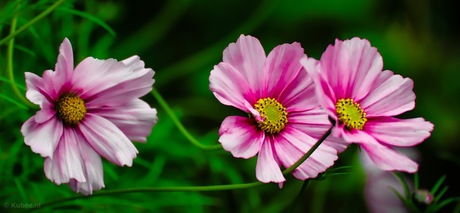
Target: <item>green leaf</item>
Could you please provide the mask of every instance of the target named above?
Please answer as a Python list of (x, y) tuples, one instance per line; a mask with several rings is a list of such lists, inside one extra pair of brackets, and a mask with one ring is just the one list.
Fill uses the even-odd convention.
[(442, 184), (446, 177), (446, 175), (445, 175), (440, 178), (432, 189), (431, 192), (432, 195), (436, 194), (437, 191)]
[(116, 34), (115, 32), (110, 26), (100, 19), (92, 15), (85, 12), (80, 11), (69, 8), (58, 8), (57, 11), (67, 12), (68, 13), (82, 17), (94, 22), (95, 23), (99, 25), (109, 32), (111, 35), (116, 36)]

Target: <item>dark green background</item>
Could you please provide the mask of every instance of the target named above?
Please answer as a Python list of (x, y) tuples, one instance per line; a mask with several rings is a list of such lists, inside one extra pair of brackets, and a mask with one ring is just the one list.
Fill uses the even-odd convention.
[[(235, 109), (221, 105), (208, 89), (208, 78), (213, 66), (221, 61), (224, 48), (243, 34), (256, 36), (261, 42), (267, 53), (275, 46), (284, 43), (300, 42), (308, 56), (319, 58), (329, 44), (333, 44), (336, 38), (343, 40), (357, 36), (368, 39), (383, 56), (384, 68), (415, 80), (416, 108), (400, 117), (422, 117), (434, 123), (435, 127), (431, 137), (416, 148), (421, 154), (419, 173), (421, 187), (431, 188), (441, 176), (447, 175), (444, 185), (450, 186), (445, 197), (459, 196), (460, 141), (459, 136), (460, 51), (458, 13), (453, 1), (427, 1), (330, 0), (200, 1), (185, 0), (163, 1), (69, 1), (16, 37), (14, 53), (14, 73), (17, 83), (23, 86), (25, 70), (41, 75), (45, 69), (54, 69), (59, 46), (64, 37), (68, 37), (73, 45), (76, 63), (89, 56), (103, 59), (114, 58), (121, 60), (135, 54), (145, 61), (146, 66), (156, 70), (154, 87), (161, 93), (190, 132), (204, 144), (217, 144), (219, 125), (227, 115), (244, 115)], [(255, 180), (255, 158), (249, 160), (237, 159), (224, 150), (204, 151), (190, 144), (174, 125), (151, 94), (142, 98), (158, 109), (159, 122), (154, 128), (146, 144), (134, 143), (140, 152), (132, 168), (115, 166), (104, 160), (105, 190), (135, 187), (211, 185), (251, 182)], [(303, 183), (289, 176), (284, 188), (280, 190), (274, 183), (255, 188), (232, 191), (204, 192), (138, 193), (82, 199), (36, 210), (42, 211), (83, 212), (280, 212), (288, 210)], [(45, 203), (56, 199), (76, 195), (66, 185), (56, 186), (44, 176), (43, 159), (23, 143), (20, 127), (37, 110), (32, 108), (26, 110), (7, 82), (6, 45), (1, 45), (0, 50), (0, 90), (4, 98), (0, 99), (0, 202)], [(334, 176), (321, 181), (312, 181), (297, 204), (295, 212), (367, 212), (363, 191), (366, 179), (357, 155), (358, 147), (353, 146), (341, 154), (336, 166), (353, 166), (346, 170), (349, 174)], [(50, 6), (54, 1), (0, 1), (0, 40), (8, 35), (12, 17), (17, 16), (19, 28)], [(452, 204), (444, 208), (445, 212), (460, 211), (460, 206)], [(10, 211), (24, 209), (0, 209)]]

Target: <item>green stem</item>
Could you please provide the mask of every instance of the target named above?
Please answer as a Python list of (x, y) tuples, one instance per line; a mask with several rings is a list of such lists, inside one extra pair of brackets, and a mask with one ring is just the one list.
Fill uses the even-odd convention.
[(154, 88), (151, 93), (156, 98), (159, 103), (164, 109), (166, 112), (171, 118), (181, 133), (194, 145), (202, 149), (207, 150), (216, 150), (222, 148), (221, 144), (211, 145), (212, 146), (205, 145), (201, 143), (191, 135), (176, 116), (169, 106), (159, 93)]
[(314, 144), (306, 154), (295, 163), (285, 170), (283, 172), (284, 175), (291, 173), (294, 170), (308, 158), (321, 144), (331, 133), (333, 127), (331, 127), (318, 141)]
[(123, 189), (104, 191), (99, 192), (94, 194), (90, 196), (83, 196), (79, 195), (62, 199), (60, 199), (46, 203), (40, 205), (40, 209), (46, 207), (65, 202), (81, 199), (87, 199), (99, 196), (113, 195), (118, 194), (136, 193), (149, 192), (182, 192), (205, 191), (213, 191), (236, 190), (243, 189), (260, 186), (264, 184), (260, 182), (253, 182), (249, 183), (237, 184), (223, 185), (201, 186), (182, 186), (160, 187), (151, 187), (139, 188)]
[[(14, 55), (13, 57), (14, 49), (14, 42), (15, 40), (13, 36), (9, 41), (8, 43), (7, 50), (7, 61), (6, 59), (8, 76), (10, 83), (12, 89), (15, 94), (26, 106), (35, 107), (35, 105), (32, 105), (24, 96), (19, 90), (15, 81), (13, 70), (13, 61)], [(16, 31), (15, 31), (17, 23), (17, 19), (16, 16), (14, 16), (11, 23), (10, 35), (14, 35)]]
[[(153, 187), (139, 188), (123, 189), (103, 191), (97, 192), (90, 196), (85, 196), (79, 195), (67, 198), (60, 199), (42, 204), (41, 208), (65, 202), (81, 199), (87, 199), (98, 196), (102, 196), (118, 194), (136, 193), (145, 192), (179, 192), (202, 191), (212, 191), (235, 190), (243, 189), (261, 186), (265, 184), (261, 182), (250, 182), (252, 183), (235, 184), (223, 185), (201, 186), (184, 186), (162, 187)], [(294, 170), (298, 166), (310, 156), (314, 151), (329, 135), (331, 133), (332, 127), (323, 135), (323, 137), (318, 140), (314, 146), (298, 161), (290, 167), (282, 172), (283, 174), (287, 174)], [(153, 90), (152, 93), (160, 98), (161, 102), (165, 102), (158, 93)], [(32, 211), (37, 209), (29, 209)], [(306, 183), (304, 183), (304, 184), (306, 188)]]
[(14, 38), (14, 37), (22, 32), (27, 29), (36, 22), (40, 20), (49, 14), (66, 0), (59, 0), (47, 9), (34, 18), (23, 26), (13, 33), (11, 33), (6, 37), (1, 40), (0, 41), (0, 46), (7, 42), (8, 41)]

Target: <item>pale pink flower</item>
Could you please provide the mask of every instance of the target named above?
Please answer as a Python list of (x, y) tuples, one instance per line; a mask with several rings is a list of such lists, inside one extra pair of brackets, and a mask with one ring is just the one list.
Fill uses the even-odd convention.
[[(315, 97), (313, 83), (299, 62), (304, 53), (303, 48), (297, 43), (280, 45), (274, 48), (267, 57), (260, 42), (254, 37), (241, 35), (236, 43), (232, 43), (223, 51), (223, 61), (214, 67), (210, 75), (210, 89), (218, 100), (223, 104), (235, 107), (249, 114), (249, 116), (229, 116), (222, 123), (219, 132), (219, 141), (225, 150), (230, 151), (234, 157), (247, 159), (257, 155), (256, 176), (258, 180), (265, 183), (270, 182), (283, 183), (285, 179), (279, 166), (289, 167), (305, 154), (331, 126), (326, 114), (321, 110)], [(325, 140), (310, 157), (293, 172), (294, 176), (299, 179), (313, 178), (331, 166), (337, 158), (337, 149), (343, 150), (345, 146)]]
[(304, 67), (315, 82), (318, 100), (323, 108), (336, 123), (333, 132), (333, 136), (342, 138), (349, 143), (357, 143), (367, 152), (374, 163), (381, 169), (390, 171), (396, 170), (414, 173), (418, 170), (418, 164), (399, 152), (395, 151), (394, 147), (409, 147), (417, 145), (430, 136), (433, 125), (422, 118), (402, 119), (393, 117), (415, 108), (415, 95), (413, 91), (413, 81), (408, 78), (404, 78), (399, 75), (395, 75), (390, 70), (382, 71), (383, 65), (382, 57), (368, 41), (357, 38), (344, 41), (336, 40), (335, 46), (330, 45), (323, 54), (320, 61), (305, 56), (301, 61)]
[(46, 176), (56, 184), (67, 183), (75, 191), (87, 195), (92, 194), (92, 190), (99, 190), (104, 186), (101, 156), (120, 166), (126, 165), (131, 166), (134, 159), (138, 152), (130, 140), (141, 142), (145, 141), (157, 119), (155, 110), (139, 98), (152, 90), (154, 70), (148, 68), (144, 68), (144, 64), (137, 55), (119, 62), (113, 59), (101, 60), (90, 57), (86, 58), (74, 68), (73, 54), (70, 42), (66, 37), (60, 47), (60, 53), (57, 60), (55, 71), (46, 70), (42, 78), (30, 72), (25, 73), (27, 88), (26, 97), (32, 102), (40, 106), (41, 110), (25, 122), (21, 129), (26, 144), (30, 146), (32, 150), (45, 158), (44, 168)]

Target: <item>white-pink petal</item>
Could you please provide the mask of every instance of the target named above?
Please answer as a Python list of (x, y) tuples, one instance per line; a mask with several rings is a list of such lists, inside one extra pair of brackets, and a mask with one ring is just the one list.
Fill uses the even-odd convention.
[(72, 128), (66, 127), (63, 132), (61, 139), (56, 149), (52, 159), (50, 158), (46, 158), (44, 168), (47, 178), (51, 180), (57, 184), (66, 183), (73, 179), (80, 182), (85, 182), (86, 180), (85, 175), (83, 171), (83, 160), (80, 155), (79, 143), (86, 143), (85, 139), (82, 138), (79, 134), (75, 132)]
[(23, 124), (21, 128), (21, 132), (23, 135), (25, 144), (31, 147), (32, 151), (39, 154), (43, 157), (53, 158), (53, 154), (60, 140), (63, 133), (63, 126), (62, 121), (55, 117), (48, 120), (42, 123), (36, 123), (34, 115)]
[(234, 157), (247, 159), (252, 157), (256, 155), (260, 150), (265, 137), (265, 133), (263, 131), (259, 130), (252, 119), (246, 117), (236, 116), (230, 116), (225, 118), (220, 127), (219, 132), (220, 137), (219, 140), (225, 150), (230, 151)]
[[(263, 73), (264, 85), (267, 88), (264, 88), (264, 93), (266, 96), (275, 98), (279, 99), (280, 95), (287, 86), (296, 78), (298, 74), (302, 69), (302, 67), (300, 63), (300, 59), (304, 56), (304, 51), (299, 43), (294, 43), (290, 44), (285, 44), (277, 46), (270, 52), (264, 64)], [(262, 71), (255, 70), (252, 72), (262, 72)], [(286, 91), (287, 93), (292, 92), (290, 91)]]
[(68, 92), (71, 86), (71, 85), (67, 83), (70, 82), (71, 77), (72, 78), (74, 67), (73, 50), (70, 42), (66, 37), (61, 44), (59, 49), (59, 53), (55, 67), (55, 76), (53, 79), (53, 84), (54, 88), (57, 93), (63, 92)]
[(431, 135), (434, 125), (431, 123), (426, 121), (422, 118), (403, 119), (399, 119), (390, 117), (379, 118), (371, 119), (366, 123), (365, 130), (367, 132), (374, 137), (380, 142), (388, 145), (405, 147), (414, 146), (422, 142)]
[(235, 43), (231, 43), (223, 52), (223, 62), (232, 65), (247, 81), (249, 86), (254, 93), (259, 96), (261, 94), (262, 86), (263, 67), (266, 59), (266, 55), (264, 50), (258, 39), (250, 36), (241, 35)]
[(233, 106), (237, 108), (246, 112), (250, 112), (244, 102), (249, 102), (253, 104), (257, 102), (255, 99), (253, 92), (250, 88), (248, 83), (244, 76), (237, 70), (231, 65), (223, 62), (217, 64), (211, 72), (209, 79), (210, 83), (210, 89), (218, 100), (224, 105)]
[(360, 145), (367, 153), (376, 166), (381, 169), (387, 171), (401, 171), (411, 173), (415, 173), (418, 169), (418, 164), (406, 156), (398, 152), (391, 147), (380, 143), (373, 137), (362, 131), (357, 131), (352, 134), (345, 134), (344, 136), (347, 141), (353, 141), (360, 144)]
[(280, 166), (276, 159), (275, 151), (273, 145), (276, 142), (270, 137), (266, 137), (259, 152), (256, 167), (256, 176), (258, 180), (264, 183), (272, 182), (279, 183), (283, 182), (286, 180), (283, 175), (281, 171)]
[(101, 159), (99, 155), (86, 143), (79, 143), (78, 146), (80, 153), (81, 157), (83, 160), (83, 171), (86, 177), (86, 182), (80, 182), (74, 179), (70, 180), (68, 184), (74, 191), (80, 193), (84, 195), (91, 195), (93, 191), (98, 190), (104, 187), (103, 172), (103, 167)]
[[(274, 146), (278, 157), (286, 169), (292, 165), (310, 150), (311, 148), (318, 140), (302, 132), (295, 128), (287, 127), (283, 131), (275, 140)], [(321, 173), (325, 171), (334, 164), (334, 161), (338, 158), (336, 150), (323, 142), (301, 165), (294, 170), (293, 175), (297, 178), (303, 180), (317, 177)]]
[[(408, 78), (404, 78), (399, 75), (391, 75), (380, 84), (375, 86), (370, 92), (360, 103), (363, 108), (367, 114), (367, 117), (386, 116), (393, 116), (401, 114), (407, 111), (412, 110), (415, 106), (415, 94), (412, 89), (413, 89), (413, 81)], [(387, 76), (385, 71), (384, 77)]]
[(90, 112), (100, 116), (108, 120), (117, 126), (130, 140), (140, 142), (146, 142), (146, 138), (151, 132), (152, 128), (156, 123), (158, 119), (156, 109), (152, 109), (147, 103), (140, 99), (136, 99), (132, 101), (119, 106), (113, 107), (104, 106), (99, 109), (94, 109)]
[(106, 119), (94, 114), (87, 113), (85, 119), (80, 123), (78, 127), (81, 134), (85, 137), (89, 144), (96, 152), (110, 161), (120, 166), (126, 165), (131, 166), (134, 158), (135, 158), (138, 152), (137, 150), (130, 140), (125, 136), (121, 130), (112, 123)]

